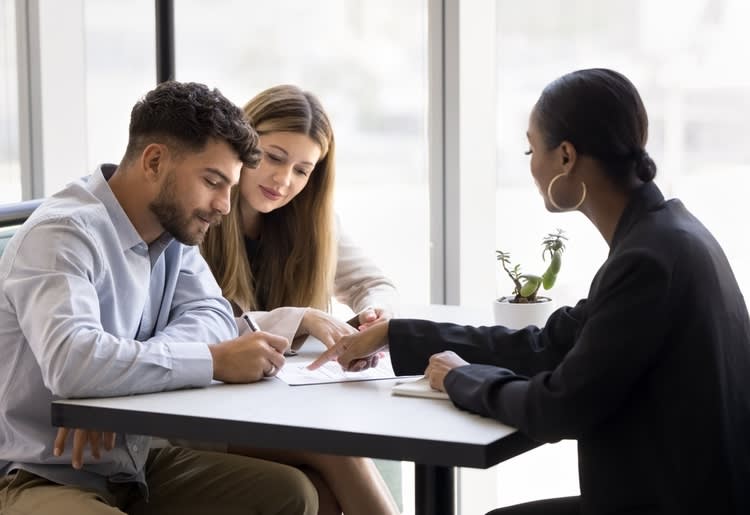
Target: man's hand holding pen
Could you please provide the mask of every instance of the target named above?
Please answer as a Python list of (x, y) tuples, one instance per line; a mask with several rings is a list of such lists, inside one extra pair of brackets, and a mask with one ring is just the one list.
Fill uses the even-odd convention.
[(261, 331), (255, 321), (247, 315), (243, 315), (243, 320), (247, 323), (250, 330), (237, 338), (209, 346), (213, 358), (214, 368), (214, 379), (228, 383), (245, 383), (254, 382), (266, 377), (274, 376), (285, 363), (284, 352), (290, 344), (286, 338)]

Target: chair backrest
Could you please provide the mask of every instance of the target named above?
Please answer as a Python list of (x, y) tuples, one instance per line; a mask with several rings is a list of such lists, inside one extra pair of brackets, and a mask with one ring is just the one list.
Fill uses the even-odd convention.
[(7, 244), (17, 229), (31, 214), (41, 203), (44, 199), (37, 199), (33, 200), (4, 204), (0, 204), (0, 256), (1, 256)]
[(0, 229), (0, 256), (1, 256), (8, 242), (11, 238), (15, 232), (17, 226), (11, 227)]

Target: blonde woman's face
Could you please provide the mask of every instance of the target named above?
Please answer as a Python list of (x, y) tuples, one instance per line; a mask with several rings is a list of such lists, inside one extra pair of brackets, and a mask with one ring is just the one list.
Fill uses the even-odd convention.
[(253, 211), (261, 213), (268, 213), (287, 204), (304, 189), (321, 154), (321, 149), (310, 137), (304, 134), (289, 132), (272, 132), (260, 136), (261, 161), (256, 169), (243, 168), (239, 184), (241, 198), (240, 202)]

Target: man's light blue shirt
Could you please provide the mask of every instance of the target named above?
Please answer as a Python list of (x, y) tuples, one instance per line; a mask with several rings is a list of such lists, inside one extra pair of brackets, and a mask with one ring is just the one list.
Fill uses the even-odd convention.
[(237, 331), (232, 312), (197, 248), (181, 244), (166, 234), (148, 246), (139, 235), (106, 182), (115, 170), (114, 165), (102, 165), (91, 177), (73, 183), (43, 203), (13, 237), (0, 260), (0, 454), (0, 475), (21, 468), (59, 483), (106, 489), (106, 481), (137, 481), (145, 488), (144, 466), (148, 453), (149, 437), (117, 434), (116, 448), (96, 460), (86, 453), (84, 469), (78, 472), (71, 467), (71, 441), (62, 457), (53, 457), (53, 445), (57, 429), (50, 424), (50, 401), (60, 398), (116, 396), (210, 385), (214, 371), (208, 345), (236, 337)]

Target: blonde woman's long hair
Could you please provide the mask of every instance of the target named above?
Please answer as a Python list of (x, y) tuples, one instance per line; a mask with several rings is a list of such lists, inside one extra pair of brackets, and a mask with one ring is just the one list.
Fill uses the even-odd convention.
[(248, 260), (241, 224), (239, 205), (240, 192), (237, 186), (232, 193), (230, 213), (224, 217), (221, 224), (210, 229), (201, 246), (201, 250), (223, 292), (237, 313), (252, 310), (270, 310), (285, 306), (310, 307), (329, 310), (335, 270), (335, 255), (333, 201), (335, 142), (330, 122), (318, 99), (310, 93), (290, 85), (280, 85), (261, 92), (244, 106), (245, 116), (260, 135), (276, 132), (292, 132), (307, 135), (321, 148), (321, 156), (302, 191), (286, 205), (263, 215), (259, 251), (252, 263)]

